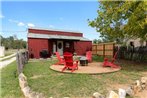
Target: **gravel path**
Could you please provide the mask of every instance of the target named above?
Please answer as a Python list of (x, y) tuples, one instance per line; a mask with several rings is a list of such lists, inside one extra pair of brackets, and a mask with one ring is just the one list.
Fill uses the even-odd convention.
[(0, 61), (0, 69), (1, 69), (11, 63), (16, 60), (16, 57), (13, 57), (9, 59), (4, 61)]
[(13, 54), (12, 54), (8, 56), (6, 56), (2, 58), (0, 58), (0, 61), (8, 58), (12, 57), (16, 55), (16, 53), (15, 53)]

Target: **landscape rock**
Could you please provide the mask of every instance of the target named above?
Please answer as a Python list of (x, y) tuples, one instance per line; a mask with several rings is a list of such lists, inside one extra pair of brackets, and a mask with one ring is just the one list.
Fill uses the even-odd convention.
[(29, 98), (30, 87), (28, 86), (22, 89), (22, 90), (25, 97)]
[(119, 95), (113, 91), (110, 91), (109, 96), (108, 98), (119, 98)]
[(101, 94), (97, 92), (93, 93), (93, 94), (92, 98), (103, 98), (105, 97)]
[(147, 77), (141, 77), (141, 83), (147, 83)]
[(26, 87), (27, 85), (28, 87), (28, 82), (23, 80), (19, 79), (19, 84), (21, 88), (22, 89)]
[(141, 86), (143, 90), (146, 88), (146, 84), (143, 83)]
[(32, 91), (30, 92), (29, 93), (28, 98), (36, 98), (37, 97), (36, 92)]
[(27, 78), (23, 73), (20, 73), (18, 78), (19, 80), (19, 84), (22, 91), (25, 97), (26, 98), (45, 98), (45, 96), (41, 93), (36, 92), (32, 91), (28, 85)]
[(126, 96), (126, 91), (125, 90), (120, 88), (119, 91), (119, 98), (125, 98)]
[(134, 91), (133, 91), (131, 86), (129, 86), (126, 90), (126, 94), (130, 96), (134, 96)]
[(132, 90), (134, 91), (134, 94), (136, 94), (142, 90), (141, 82), (138, 80), (136, 80), (135, 83), (136, 84), (132, 86)]
[(27, 81), (27, 77), (22, 73), (20, 73), (18, 78), (22, 80)]
[(147, 77), (141, 77), (141, 81), (140, 79), (141, 83), (142, 90), (143, 88), (144, 90), (147, 86)]

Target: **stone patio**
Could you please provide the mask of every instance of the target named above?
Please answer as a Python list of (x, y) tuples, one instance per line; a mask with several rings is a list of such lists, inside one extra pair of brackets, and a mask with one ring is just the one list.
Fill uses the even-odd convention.
[[(106, 67), (102, 67), (103, 62), (91, 62), (93, 63), (88, 63), (88, 66), (83, 66), (79, 65), (79, 69), (74, 71), (73, 73), (88, 74), (96, 74), (107, 73), (116, 72), (120, 70), (122, 68), (114, 68)], [(63, 70), (64, 65), (53, 65), (49, 67), (51, 68), (49, 69), (55, 70), (53, 71), (61, 72), (62, 68)], [(62, 73), (71, 73), (71, 70), (66, 70)]]

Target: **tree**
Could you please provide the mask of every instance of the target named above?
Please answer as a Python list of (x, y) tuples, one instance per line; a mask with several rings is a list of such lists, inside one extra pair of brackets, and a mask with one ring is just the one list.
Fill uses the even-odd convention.
[(102, 40), (98, 39), (94, 39), (93, 42), (95, 44), (102, 43)]
[(103, 40), (104, 39), (111, 41), (121, 40), (122, 41), (123, 39), (136, 38), (140, 38), (144, 40), (147, 40), (147, 2), (145, 1), (100, 1), (100, 5), (98, 11), (97, 9), (98, 17), (93, 20), (88, 20), (90, 26), (96, 29), (96, 31), (100, 33)]
[(1, 45), (4, 46), (5, 46), (6, 50), (9, 49), (22, 49), (26, 48), (26, 41), (23, 41), (23, 39), (17, 39), (16, 35), (15, 37), (13, 36), (7, 37), (9, 38), (5, 38), (1, 36), (0, 35), (1, 41)]

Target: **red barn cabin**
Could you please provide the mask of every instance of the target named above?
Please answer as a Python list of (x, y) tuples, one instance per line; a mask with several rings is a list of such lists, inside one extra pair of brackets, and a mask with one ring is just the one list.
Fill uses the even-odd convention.
[(29, 54), (31, 58), (40, 58), (43, 56), (41, 55), (42, 51), (47, 51), (47, 57), (50, 57), (54, 52), (58, 51), (62, 56), (64, 52), (78, 53), (76, 54), (78, 55), (85, 55), (86, 51), (91, 50), (92, 48), (92, 41), (88, 40), (89, 39), (84, 38), (82, 33), (73, 31), (67, 31), (59, 30), (47, 29), (33, 28), (29, 28), (28, 31), (28, 46)]

